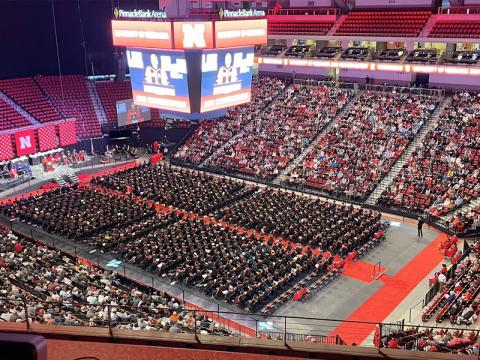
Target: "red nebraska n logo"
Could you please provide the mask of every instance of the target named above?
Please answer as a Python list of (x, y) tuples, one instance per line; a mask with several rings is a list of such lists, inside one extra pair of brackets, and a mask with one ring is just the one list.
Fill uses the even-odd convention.
[(31, 136), (29, 135), (27, 136), (23, 136), (19, 138), (20, 144), (20, 148), (23, 149), (27, 149), (32, 147), (31, 140)]
[(182, 24), (183, 38), (183, 48), (205, 48), (206, 46), (205, 32), (206, 30), (205, 24), (190, 24)]

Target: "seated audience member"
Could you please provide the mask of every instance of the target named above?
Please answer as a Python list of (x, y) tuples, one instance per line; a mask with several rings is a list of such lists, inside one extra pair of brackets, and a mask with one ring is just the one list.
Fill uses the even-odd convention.
[[(445, 108), (434, 129), (428, 132), (421, 145), (414, 151), (405, 165), (389, 187), (382, 194), (378, 201), (380, 205), (391, 206), (420, 213), (426, 210), (434, 217), (438, 217), (454, 210), (476, 197), (480, 194), (480, 174), (478, 166), (478, 160), (480, 156), (480, 149), (478, 145), (478, 134), (480, 130), (480, 94), (474, 95), (467, 92), (462, 92), (454, 95), (451, 104)], [(463, 219), (457, 219), (452, 226), (458, 231), (464, 231)]]
[(192, 171), (184, 169), (178, 169), (158, 163), (154, 165), (150, 164), (145, 164), (99, 178), (93, 178), (92, 183), (99, 186), (122, 192), (132, 189), (133, 195), (160, 203), (169, 206), (173, 206), (187, 211), (191, 211), (201, 214), (207, 214), (243, 197), (247, 196), (256, 190), (256, 187), (246, 185), (242, 183), (224, 178), (217, 177), (201, 172)]
[(240, 105), (228, 110), (228, 114), (223, 118), (210, 121), (203, 121), (192, 136), (182, 145), (174, 155), (174, 159), (191, 163), (197, 164), (203, 161), (233, 137), (245, 128), (257, 115), (261, 113), (266, 106), (280, 94), (283, 92), (288, 83), (288, 80), (263, 76), (261, 77), (253, 77), (252, 82), (252, 101), (244, 105)]
[(211, 167), (224, 169), (228, 171), (249, 174), (261, 178), (272, 179), (278, 176), (303, 150), (307, 148), (321, 130), (334, 119), (337, 114), (349, 101), (354, 94), (353, 91), (341, 89), (336, 87), (297, 85), (293, 85), (273, 100), (271, 104), (253, 117), (251, 121), (245, 125), (241, 132), (211, 157), (207, 160), (206, 164)]
[(431, 115), (437, 104), (437, 98), (402, 94), (388, 94), (367, 92), (354, 99), (353, 104), (333, 125), (329, 131), (321, 137), (317, 144), (307, 155), (303, 162), (293, 169), (288, 176), (288, 181), (293, 184), (303, 184), (336, 195), (344, 196), (358, 200), (364, 200), (388, 172), (426, 121)]
[(232, 205), (223, 209), (216, 214), (217, 217), (230, 224), (235, 224), (247, 229), (254, 229), (262, 233), (280, 237), (293, 243), (299, 243), (319, 248), (324, 251), (345, 257), (353, 251), (358, 249), (374, 237), (374, 234), (382, 229), (380, 213), (353, 207), (326, 202), (316, 199), (309, 199), (287, 192), (268, 189), (257, 193), (243, 201)]
[[(196, 329), (204, 334), (230, 335), (216, 324), (204, 316), (199, 314), (194, 318), (192, 312), (183, 309), (180, 301), (166, 294), (147, 287), (138, 285), (112, 272), (78, 262), (73, 258), (59, 251), (20, 237), (2, 228), (0, 228), (0, 253), (5, 254), (0, 283), (0, 319), (7, 322), (26, 322), (27, 315), (31, 322), (39, 324), (105, 327), (111, 320), (111, 326), (119, 329), (161, 331), (166, 331), (173, 326), (177, 327), (177, 332), (192, 332)], [(24, 246), (20, 252), (15, 248), (15, 243), (20, 243)], [(23, 301), (27, 304), (26, 310)]]

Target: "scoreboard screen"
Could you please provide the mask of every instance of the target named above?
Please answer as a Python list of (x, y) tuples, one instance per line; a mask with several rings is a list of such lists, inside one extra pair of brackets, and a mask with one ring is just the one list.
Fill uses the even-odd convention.
[(134, 104), (149, 107), (184, 113), (190, 113), (191, 111), (187, 72), (187, 64), (184, 51), (127, 48), (127, 60), (130, 71), (133, 100)]
[(139, 123), (151, 120), (151, 113), (148, 107), (139, 106), (134, 104), (132, 98), (127, 100), (117, 101), (116, 104), (118, 126), (121, 127)]
[(251, 101), (251, 92), (252, 72), (254, 61), (254, 50), (253, 46), (245, 47), (211, 50), (203, 50), (201, 60), (202, 61), (201, 68), (202, 75), (201, 82), (201, 97), (200, 112), (206, 112), (237, 105)]

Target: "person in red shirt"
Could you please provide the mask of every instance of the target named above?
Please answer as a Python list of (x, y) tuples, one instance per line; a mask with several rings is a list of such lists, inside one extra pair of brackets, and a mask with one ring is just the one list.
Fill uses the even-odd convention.
[(23, 248), (23, 245), (19, 242), (17, 242), (14, 246), (14, 250), (17, 254), (18, 253), (22, 252)]
[(445, 274), (448, 272), (446, 264), (442, 264), (442, 269), (441, 267), (440, 273)]
[(155, 140), (152, 145), (153, 152), (154, 154), (158, 153), (159, 147), (159, 145), (157, 141)]
[(393, 338), (388, 341), (388, 348), (393, 349), (398, 349), (398, 340), (395, 338)]
[(429, 286), (433, 286), (438, 280), (438, 273), (435, 273), (433, 277), (429, 278)]

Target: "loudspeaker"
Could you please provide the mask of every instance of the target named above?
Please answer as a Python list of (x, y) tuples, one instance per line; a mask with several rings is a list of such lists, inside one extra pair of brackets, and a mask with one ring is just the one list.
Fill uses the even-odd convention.
[(125, 54), (123, 52), (119, 52), (119, 53), (115, 55), (115, 67), (116, 71), (115, 76), (115, 82), (122, 82), (125, 80), (125, 76), (127, 69), (127, 62)]

